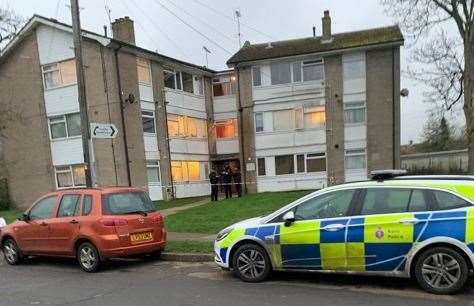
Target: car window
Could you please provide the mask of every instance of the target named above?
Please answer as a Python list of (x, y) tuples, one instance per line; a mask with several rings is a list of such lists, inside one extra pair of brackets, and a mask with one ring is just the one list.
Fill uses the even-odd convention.
[(33, 206), (31, 210), (29, 212), (29, 218), (32, 220), (38, 220), (51, 218), (52, 213), (54, 206), (56, 202), (56, 196), (52, 196), (41, 200)]
[(408, 212), (412, 212), (427, 211), (429, 210), (424, 191), (420, 190), (414, 189), (411, 194), (410, 200), (408, 208)]
[(328, 218), (347, 216), (352, 199), (356, 190), (341, 190), (317, 196), (302, 203), (295, 208), (295, 220), (306, 220)]
[(102, 213), (105, 215), (117, 215), (130, 213), (137, 212), (150, 212), (155, 211), (154, 205), (146, 193), (142, 192), (124, 192), (122, 193), (107, 194), (102, 197)]
[(410, 197), (411, 189), (387, 188), (370, 188), (366, 190), (366, 192), (362, 206), (361, 215), (381, 214), (394, 213), (406, 212), (408, 208), (408, 204)]
[(60, 204), (57, 216), (60, 217), (69, 217), (74, 216), (78, 214), (78, 205), (80, 197), (80, 195), (63, 195)]
[(436, 201), (437, 207), (439, 210), (443, 210), (459, 208), (464, 207), (471, 206), (471, 204), (465, 200), (451, 193), (450, 193), (443, 191), (433, 190), (432, 193), (433, 194)]
[(84, 195), (83, 199), (82, 210), (82, 215), (85, 216), (89, 215), (92, 209), (92, 195)]

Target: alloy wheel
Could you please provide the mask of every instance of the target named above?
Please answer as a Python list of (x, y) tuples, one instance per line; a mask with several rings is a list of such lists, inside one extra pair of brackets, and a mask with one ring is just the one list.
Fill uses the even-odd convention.
[(12, 241), (8, 241), (4, 244), (3, 249), (3, 250), (6, 260), (9, 262), (7, 263), (13, 264), (17, 261), (18, 257), (18, 252), (15, 245), (14, 245)]
[(94, 250), (90, 247), (89, 246), (85, 246), (80, 249), (79, 258), (80, 261), (83, 267), (88, 270), (92, 270), (96, 264), (98, 259), (96, 254)]
[(237, 267), (240, 273), (246, 277), (250, 279), (254, 279), (260, 277), (264, 272), (266, 267), (264, 255), (259, 251), (255, 249), (247, 249), (242, 252), (237, 259)]
[(444, 253), (434, 253), (423, 261), (421, 270), (423, 278), (430, 286), (436, 289), (448, 289), (457, 284), (458, 281), (460, 280), (462, 271), (459, 262), (452, 256), (448, 254)]

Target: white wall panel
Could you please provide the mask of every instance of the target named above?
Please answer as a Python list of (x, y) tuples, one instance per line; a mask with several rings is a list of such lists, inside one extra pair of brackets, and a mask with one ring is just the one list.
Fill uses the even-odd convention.
[(46, 90), (45, 89), (44, 93), (46, 112), (48, 117), (55, 115), (65, 114), (70, 113), (79, 112), (78, 92), (77, 85), (68, 86), (54, 89)]
[(152, 201), (156, 201), (161, 200), (163, 199), (162, 190), (162, 189), (161, 185), (157, 184), (149, 184), (148, 187), (149, 195)]
[(294, 131), (289, 132), (259, 133), (256, 134), (256, 150), (271, 148), (292, 147), (309, 145), (324, 144), (326, 141), (326, 134), (324, 129), (314, 129), (316, 130)]
[(40, 25), (37, 30), (37, 35), (38, 47), (40, 63), (42, 65), (70, 59), (75, 57), (74, 53), (73, 44), (72, 34), (64, 31), (56, 29), (52, 27)]
[(367, 175), (367, 170), (365, 169), (358, 170), (360, 169), (356, 170), (346, 170), (345, 173), (345, 181), (347, 182), (356, 181), (360, 181), (365, 180), (368, 178)]
[(259, 176), (257, 179), (257, 184), (258, 192), (270, 192), (283, 191), (302, 190), (319, 189), (323, 188), (327, 186), (327, 179), (326, 174), (324, 171), (323, 173), (311, 174), (299, 174), (283, 176)]
[(213, 103), (214, 113), (234, 112), (238, 111), (237, 110), (236, 104), (237, 104), (235, 95), (226, 95), (228, 96), (214, 97), (213, 98)]
[(198, 96), (186, 92), (167, 89), (165, 94), (166, 100), (169, 104), (169, 106), (173, 106), (178, 108), (182, 108), (194, 110), (202, 112), (205, 112), (205, 100), (203, 96)]
[(223, 154), (238, 153), (239, 151), (239, 143), (237, 139), (232, 139), (228, 140), (217, 140), (216, 143), (216, 150), (217, 154)]
[(346, 124), (344, 133), (345, 141), (364, 140), (366, 139), (366, 130), (367, 128), (365, 124), (356, 124), (350, 125)]
[(176, 192), (176, 197), (181, 198), (210, 195), (210, 185), (208, 181), (198, 181), (200, 182), (178, 183), (174, 183), (174, 185)]
[(64, 165), (79, 164), (84, 163), (83, 155), (82, 140), (79, 136), (78, 138), (67, 139), (63, 140), (57, 140), (51, 141), (52, 162), (54, 166)]
[(208, 143), (207, 139), (200, 140), (182, 139), (176, 138), (170, 140), (170, 151), (173, 153), (180, 153), (203, 154), (209, 154), (208, 147)]

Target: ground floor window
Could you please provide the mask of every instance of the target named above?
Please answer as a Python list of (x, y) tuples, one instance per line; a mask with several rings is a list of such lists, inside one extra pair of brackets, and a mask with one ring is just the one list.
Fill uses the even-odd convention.
[(306, 155), (306, 172), (310, 173), (313, 172), (321, 172), (326, 171), (326, 154), (324, 153), (312, 153)]
[(258, 176), (265, 176), (266, 174), (266, 167), (265, 158), (258, 158), (257, 161), (258, 172)]
[(345, 168), (350, 170), (359, 169), (366, 169), (366, 150), (364, 149), (352, 149), (350, 150), (346, 150), (345, 153)]
[[(207, 162), (191, 161), (172, 161), (171, 164), (172, 175), (173, 181), (177, 182), (200, 181), (202, 177), (207, 177), (208, 167)], [(201, 177), (201, 163), (203, 166), (203, 172)]]
[(151, 184), (159, 184), (160, 182), (160, 169), (159, 162), (157, 161), (147, 161), (147, 175), (148, 183)]
[(280, 156), (275, 156), (275, 171), (276, 175), (294, 174), (294, 156), (292, 155), (282, 155)]
[(58, 188), (81, 187), (86, 185), (85, 174), (85, 165), (67, 165), (65, 166), (59, 166), (55, 167), (56, 184)]

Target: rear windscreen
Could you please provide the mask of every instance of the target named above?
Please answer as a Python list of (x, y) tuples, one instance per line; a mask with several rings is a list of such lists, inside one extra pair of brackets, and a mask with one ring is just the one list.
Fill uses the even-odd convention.
[(154, 205), (146, 193), (142, 192), (127, 192), (125, 193), (116, 193), (104, 195), (102, 198), (102, 211), (103, 215), (115, 215), (126, 214), (136, 212), (146, 212), (146, 213), (155, 211)]

